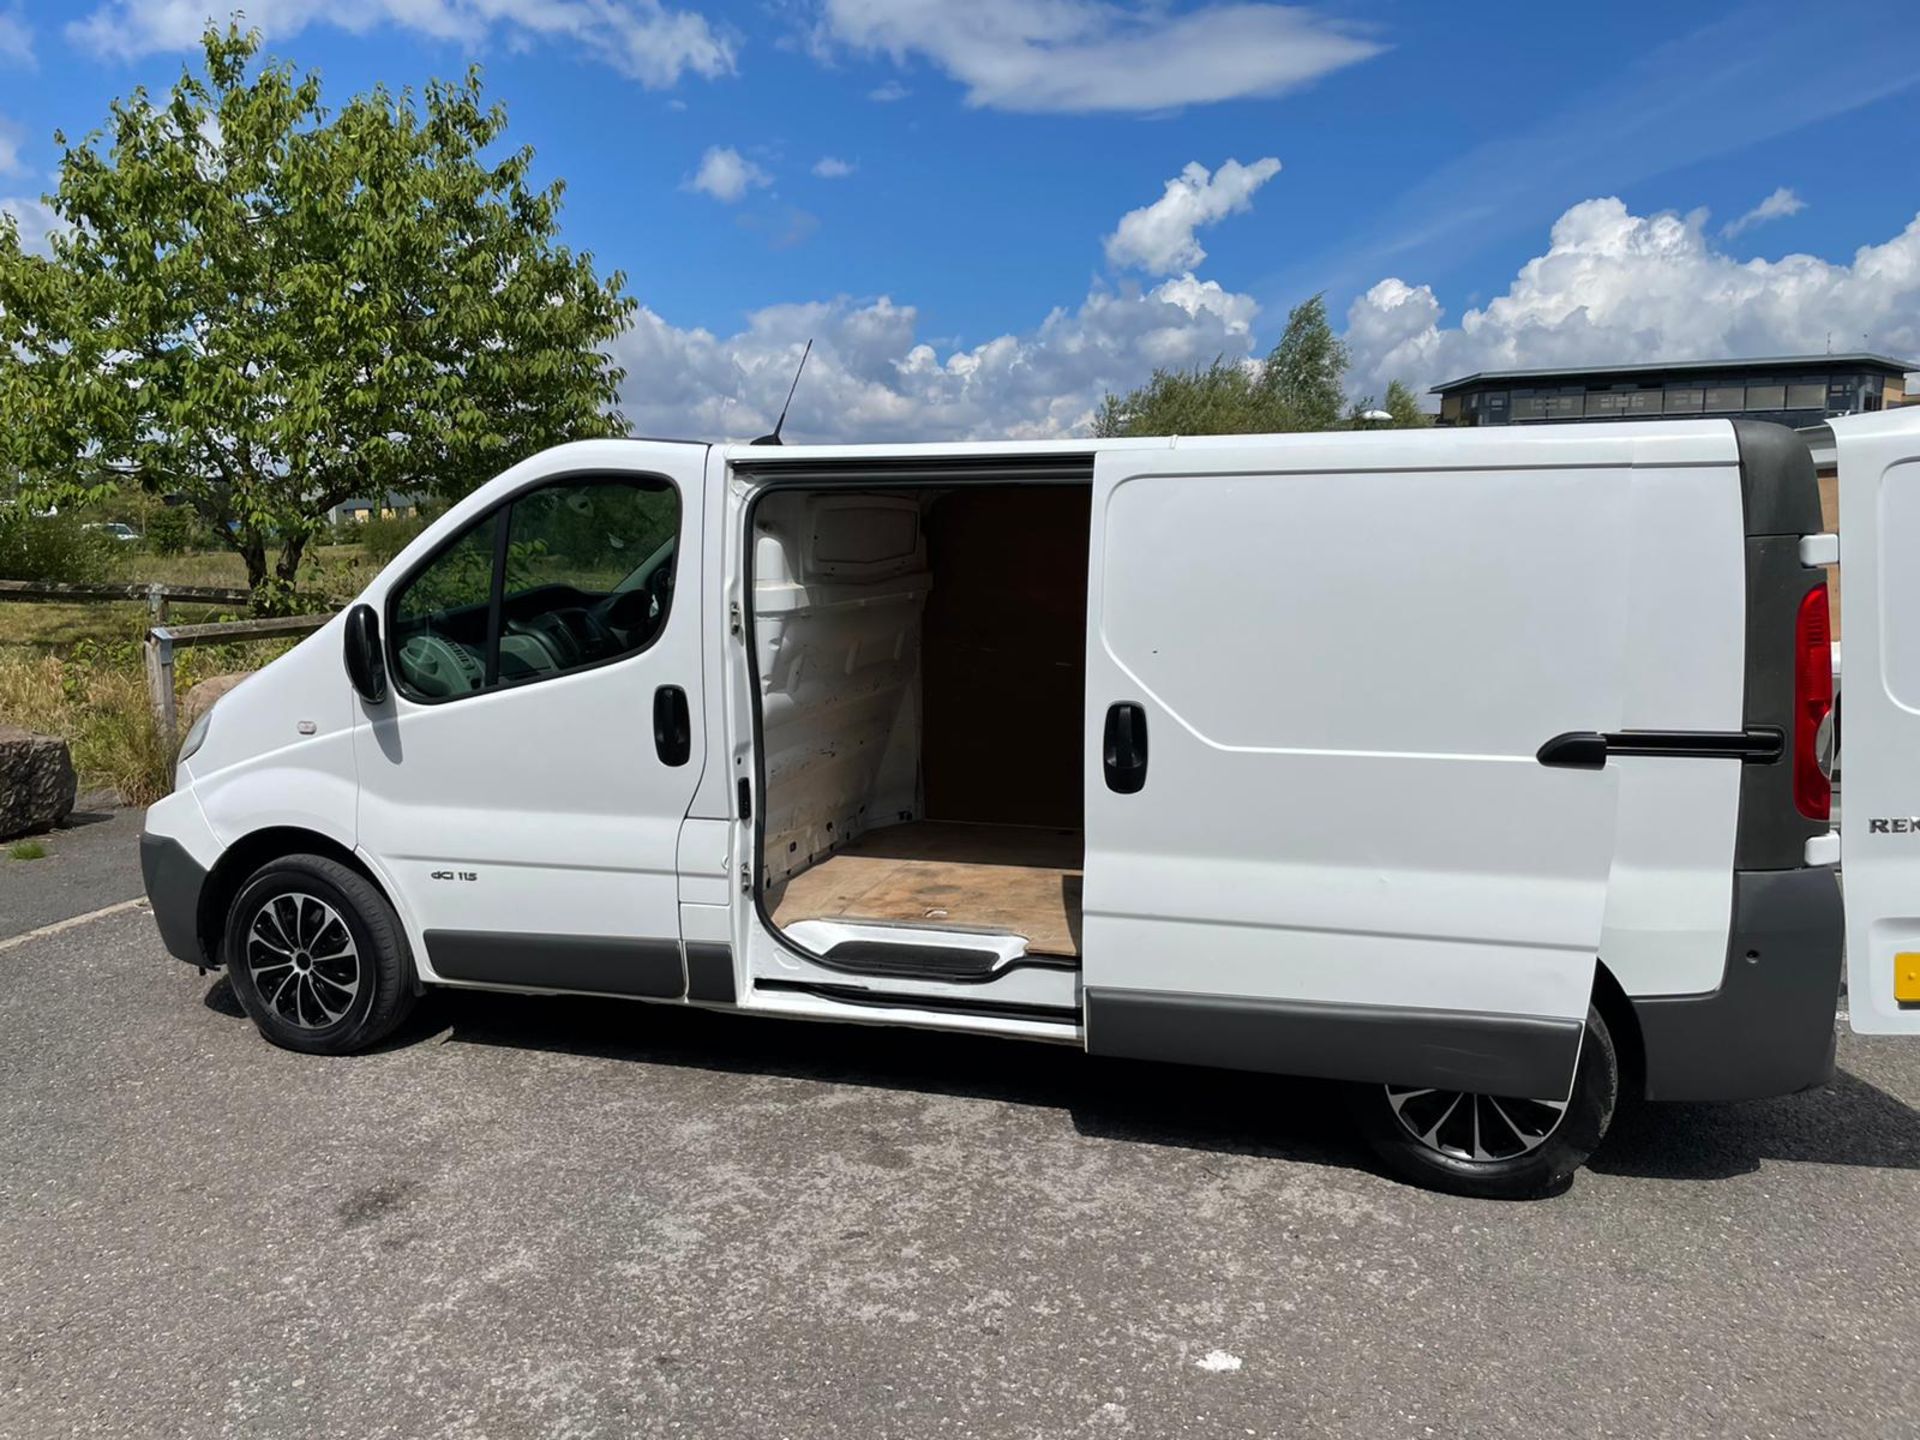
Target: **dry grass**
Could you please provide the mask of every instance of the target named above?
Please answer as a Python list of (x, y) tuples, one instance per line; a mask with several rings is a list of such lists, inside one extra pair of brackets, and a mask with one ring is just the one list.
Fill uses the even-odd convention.
[[(151, 716), (141, 661), (141, 645), (149, 620), (143, 603), (67, 605), (0, 602), (0, 721), (67, 738), (83, 787), (115, 789), (127, 804), (148, 804), (171, 790), (176, 744), (158, 733)], [(162, 557), (140, 550), (121, 556), (117, 575), (124, 580), (241, 588), (246, 584), (241, 557), (225, 551)], [(339, 600), (359, 592), (377, 569), (356, 546), (322, 546), (312, 551), (299, 579), (302, 589)], [(290, 647), (290, 641), (269, 641), (244, 645), (182, 649), (175, 660), (180, 690), (212, 675), (259, 668)], [(183, 624), (240, 617), (220, 608), (174, 605), (170, 621)]]
[(76, 768), (86, 788), (111, 787), (126, 803), (146, 804), (171, 791), (175, 746), (161, 736), (151, 716), (144, 681), (137, 665), (10, 651), (0, 652), (0, 721), (67, 738)]
[[(160, 556), (138, 548), (122, 556), (116, 570), (117, 577), (130, 581), (159, 581), (173, 584), (239, 588), (246, 587), (245, 565), (240, 556), (232, 551), (203, 551), (174, 556)], [(298, 585), (304, 590), (344, 599), (358, 592), (379, 568), (367, 559), (359, 546), (324, 545), (310, 548), (302, 565)]]
[[(149, 621), (145, 603), (64, 605), (0, 601), (0, 656), (15, 646), (33, 651), (69, 654), (84, 643), (102, 647), (141, 640)], [(140, 551), (122, 556), (116, 578), (130, 582), (154, 582), (245, 589), (245, 566), (238, 555), (223, 551), (164, 557)], [(307, 591), (342, 601), (359, 592), (378, 570), (356, 546), (322, 546), (311, 552), (310, 562), (302, 568), (300, 584)], [(174, 604), (169, 619), (177, 625), (245, 617), (247, 612), (218, 607)]]

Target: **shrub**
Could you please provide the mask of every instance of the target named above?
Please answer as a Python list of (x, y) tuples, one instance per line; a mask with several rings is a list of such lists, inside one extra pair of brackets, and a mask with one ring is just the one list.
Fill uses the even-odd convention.
[(0, 578), (60, 583), (86, 583), (106, 579), (116, 560), (115, 543), (98, 532), (87, 530), (77, 518), (69, 514), (35, 515), (22, 504), (0, 504)]
[(146, 535), (149, 543), (155, 553), (164, 556), (178, 556), (194, 548), (203, 541), (203, 532), (197, 514), (187, 505), (169, 505), (155, 511), (148, 521)]
[(369, 559), (379, 566), (387, 564), (424, 529), (428, 521), (423, 516), (385, 518), (377, 516), (351, 527), (353, 536)]

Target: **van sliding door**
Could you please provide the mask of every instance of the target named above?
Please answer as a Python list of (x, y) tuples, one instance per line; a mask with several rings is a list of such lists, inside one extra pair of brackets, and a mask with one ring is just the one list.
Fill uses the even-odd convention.
[(1633, 473), (1620, 464), (1549, 463), (1544, 446), (1523, 470), (1491, 463), (1521, 452), (1459, 437), (1445, 473), (1432, 472), (1434, 438), (1308, 435), (1260, 444), (1196, 442), (1102, 452), (1095, 463), (1088, 641), (1084, 978), (1090, 1051), (1282, 1072), (1551, 1098), (1568, 1092), (1595, 974), (1613, 852), (1618, 768), (1568, 769), (1539, 763), (1541, 744), (1562, 732), (1617, 729), (1623, 709)]

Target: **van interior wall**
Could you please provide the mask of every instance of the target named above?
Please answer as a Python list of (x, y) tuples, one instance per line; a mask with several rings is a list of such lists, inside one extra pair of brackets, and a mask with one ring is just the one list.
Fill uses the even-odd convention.
[(917, 496), (795, 490), (770, 493), (755, 507), (753, 540), (754, 630), (765, 774), (763, 884), (779, 885), (875, 825), (915, 819), (919, 811), (919, 682), (922, 614), (931, 582)]
[(912, 491), (795, 490), (774, 492), (758, 503), (754, 519), (754, 623), (766, 775), (763, 882), (779, 886), (875, 828), (916, 820), (1081, 829), (1085, 631), (1090, 493), (1085, 486), (974, 486)]
[(932, 585), (923, 622), (924, 712), (921, 762), (927, 820), (1077, 829), (1082, 825), (1085, 649), (1091, 491), (1085, 486), (1003, 487), (957, 488), (932, 502), (926, 526)]

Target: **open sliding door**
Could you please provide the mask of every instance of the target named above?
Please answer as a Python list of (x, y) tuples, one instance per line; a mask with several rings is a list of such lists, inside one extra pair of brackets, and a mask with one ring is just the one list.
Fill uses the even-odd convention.
[(1095, 464), (1088, 641), (1084, 969), (1089, 1049), (1101, 1053), (1523, 1096), (1563, 1096), (1571, 1084), (1604, 928), (1619, 768), (1559, 768), (1536, 758), (1544, 742), (1565, 732), (1617, 730), (1626, 718), (1629, 564), (1635, 488), (1631, 441), (1500, 445), (1449, 438), (1447, 470), (1433, 472), (1435, 441), (1385, 435), (1209, 442), (1103, 451)]

